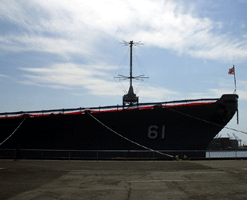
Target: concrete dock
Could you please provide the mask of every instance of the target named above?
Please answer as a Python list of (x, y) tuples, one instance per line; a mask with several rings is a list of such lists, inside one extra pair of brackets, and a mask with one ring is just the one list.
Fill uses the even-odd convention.
[(123, 200), (132, 199), (197, 199), (247, 199), (247, 160), (218, 160), (208, 161), (209, 160), (200, 161), (107, 161), (57, 160), (25, 160), (15, 161), (2, 159), (0, 162), (0, 199), (23, 200), (28, 200), (33, 199), (37, 200), (44, 199), (48, 200), (57, 199), (92, 199), (96, 200), (113, 199), (119, 199)]

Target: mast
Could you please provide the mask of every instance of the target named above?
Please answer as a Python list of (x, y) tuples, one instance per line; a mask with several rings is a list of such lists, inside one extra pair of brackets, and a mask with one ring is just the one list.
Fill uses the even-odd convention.
[(133, 85), (133, 79), (139, 79), (143, 80), (145, 78), (149, 78), (147, 77), (143, 77), (146, 75), (141, 75), (134, 77), (133, 76), (133, 72), (132, 72), (133, 67), (132, 56), (132, 50), (133, 46), (142, 45), (144, 45), (140, 42), (135, 42), (134, 44), (133, 40), (129, 42), (124, 41), (125, 46), (128, 46), (129, 44), (130, 50), (130, 75), (129, 77), (121, 75), (117, 75), (119, 76), (114, 78), (124, 79), (122, 80), (129, 79), (130, 79), (130, 84), (129, 88), (128, 93), (123, 96), (123, 107), (127, 104), (131, 106), (134, 106), (132, 105), (137, 104), (138, 106), (139, 100), (139, 96), (138, 98), (134, 92)]
[(130, 43), (130, 87), (132, 87), (132, 78), (133, 80), (132, 71), (132, 51), (133, 41), (130, 41), (129, 45)]

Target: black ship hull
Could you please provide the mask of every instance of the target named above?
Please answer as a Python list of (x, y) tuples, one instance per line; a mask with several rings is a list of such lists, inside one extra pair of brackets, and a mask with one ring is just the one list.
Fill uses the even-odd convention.
[[(151, 105), (140, 105), (135, 108), (125, 109), (106, 109), (102, 108), (96, 109), (85, 109), (75, 112), (69, 112), (42, 114), (33, 114), (33, 112), (19, 114), (15, 113), (1, 113), (2, 116), (0, 120), (1, 130), (1, 149), (11, 149), (16, 148), (17, 144), (20, 144), (22, 149), (56, 149), (79, 150), (144, 150), (141, 145), (154, 150), (206, 150), (210, 142), (214, 137), (231, 119), (237, 110), (238, 100), (238, 95), (223, 95), (220, 99), (214, 102), (200, 102), (196, 100), (189, 102), (184, 101), (174, 105), (166, 103)], [(14, 133), (14, 131), (20, 124), (20, 126)]]

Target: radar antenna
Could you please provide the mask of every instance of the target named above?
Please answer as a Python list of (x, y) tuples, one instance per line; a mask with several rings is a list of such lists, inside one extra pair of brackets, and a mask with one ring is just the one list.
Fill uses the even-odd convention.
[(115, 78), (124, 79), (122, 80), (130, 79), (130, 85), (129, 90), (127, 94), (123, 96), (123, 107), (127, 104), (131, 106), (135, 104), (137, 104), (138, 106), (139, 100), (139, 96), (138, 98), (134, 92), (133, 85), (133, 79), (140, 80), (142, 80), (147, 78), (149, 77), (145, 77), (144, 73), (143, 75), (136, 76), (134, 77), (132, 73), (132, 47), (135, 46), (143, 45), (144, 44), (140, 42), (142, 41), (137, 42), (133, 42), (133, 40), (129, 42), (123, 41), (125, 46), (130, 46), (130, 76), (126, 76), (118, 74), (118, 77), (113, 77)]

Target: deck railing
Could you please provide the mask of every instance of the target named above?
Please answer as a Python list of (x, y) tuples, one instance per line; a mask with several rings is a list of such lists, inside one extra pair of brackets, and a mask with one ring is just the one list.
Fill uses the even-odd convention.
[(197, 99), (185, 100), (169, 101), (165, 102), (147, 103), (141, 103), (133, 106), (125, 105), (106, 106), (102, 107), (75, 108), (63, 109), (42, 110), (32, 111), (28, 111), (8, 112), (0, 113), (0, 118), (11, 117), (18, 117), (16, 116), (22, 117), (27, 115), (31, 117), (47, 116), (52, 114), (56, 115), (61, 114), (83, 114), (90, 111), (90, 112), (94, 113), (103, 112), (111, 112), (124, 110), (143, 109), (151, 109), (157, 107), (169, 107), (189, 105), (197, 105), (204, 104), (213, 103), (219, 99), (213, 98), (215, 99)]
[[(157, 153), (146, 150), (64, 150), (42, 149), (21, 149), (21, 159), (65, 159), (70, 160), (72, 159), (77, 160), (75, 159), (81, 160), (79, 159), (98, 160), (102, 159), (119, 160), (143, 159), (152, 160), (171, 160), (171, 158)], [(160, 152), (174, 156), (174, 159), (242, 159), (247, 158), (247, 149), (237, 149), (235, 150), (175, 150), (160, 150)], [(0, 158), (5, 159), (14, 159), (16, 156), (16, 149), (0, 149)]]

